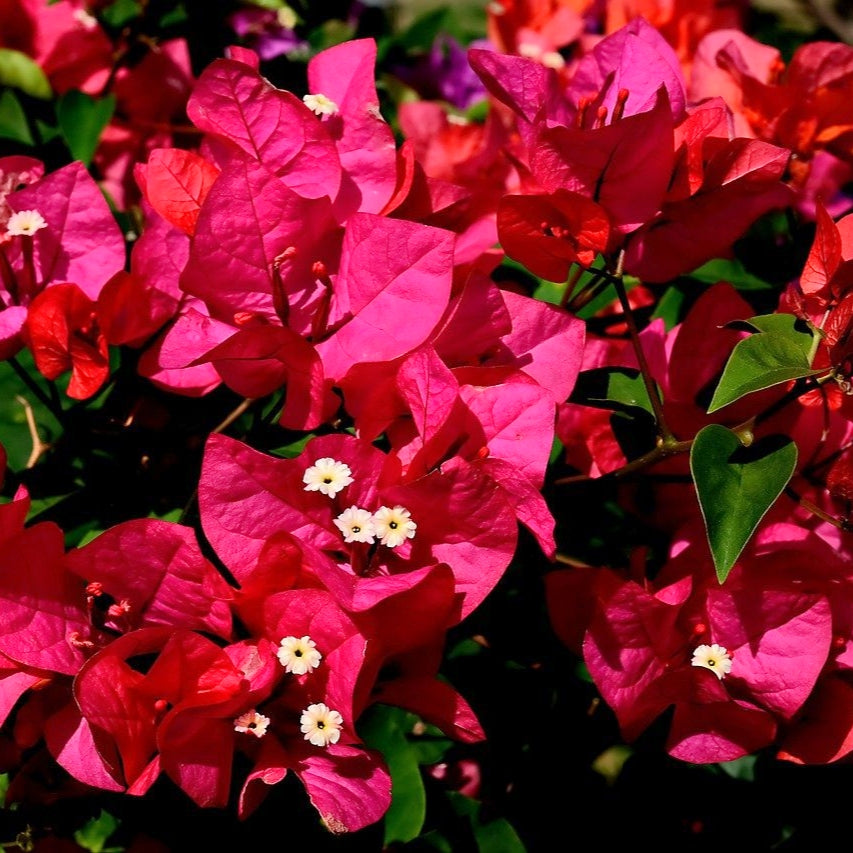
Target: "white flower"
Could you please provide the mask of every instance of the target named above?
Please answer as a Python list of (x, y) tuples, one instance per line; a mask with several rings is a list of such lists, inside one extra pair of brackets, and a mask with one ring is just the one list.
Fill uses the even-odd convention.
[(520, 56), (531, 59), (539, 59), (543, 52), (543, 49), (537, 44), (529, 42), (523, 42), (518, 47), (518, 52)]
[(711, 645), (703, 644), (699, 646), (694, 650), (690, 665), (703, 667), (709, 669), (715, 673), (721, 681), (732, 669), (732, 660), (726, 648), (715, 643)]
[(240, 733), (248, 733), (260, 738), (265, 735), (270, 724), (270, 718), (260, 714), (254, 709), (246, 712), (234, 720), (234, 730)]
[(73, 14), (73, 18), (87, 30), (94, 30), (98, 25), (97, 19), (93, 16), (83, 9), (78, 9)]
[(559, 52), (553, 51), (546, 51), (540, 55), (540, 62), (546, 67), (558, 70), (565, 66), (565, 60)]
[(365, 543), (374, 543), (375, 529), (372, 514), (367, 510), (352, 505), (333, 520), (343, 535), (346, 543), (360, 542)]
[(307, 636), (300, 637), (289, 636), (282, 639), (277, 654), (278, 659), (287, 672), (299, 675), (310, 673), (319, 666), (323, 656), (316, 648), (316, 643)]
[(333, 497), (344, 488), (354, 482), (351, 470), (345, 463), (337, 461), (329, 457), (325, 457), (318, 460), (306, 470), (303, 476), (306, 491), (318, 491), (328, 496)]
[(410, 512), (399, 504), (391, 508), (383, 506), (374, 514), (373, 519), (375, 534), (380, 540), (382, 544), (392, 548), (401, 545), (405, 540), (414, 538), (417, 527), (416, 523), (412, 521)]
[(47, 223), (41, 214), (36, 210), (23, 210), (11, 215), (7, 223), (7, 233), (11, 236), (31, 236), (40, 230), (47, 227)]
[(300, 717), (301, 730), (305, 739), (315, 746), (324, 747), (338, 742), (343, 724), (343, 719), (339, 712), (331, 709), (324, 703), (316, 703), (308, 706)]
[(332, 115), (338, 113), (339, 109), (338, 105), (325, 95), (320, 93), (316, 94), (308, 94), (303, 97), (303, 101), (317, 116)]

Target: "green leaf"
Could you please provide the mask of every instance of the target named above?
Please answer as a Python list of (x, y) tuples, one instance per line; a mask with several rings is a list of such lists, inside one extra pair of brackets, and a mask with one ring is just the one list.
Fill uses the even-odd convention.
[(31, 500), (30, 510), (27, 519), (29, 523), (36, 521), (41, 514), (46, 512), (59, 504), (72, 497), (71, 493), (66, 494), (50, 496)]
[(312, 433), (308, 433), (289, 443), (272, 449), (271, 452), (275, 455), (290, 459), (295, 458), (301, 454), (310, 440), (316, 436)]
[(664, 292), (651, 316), (651, 320), (663, 319), (666, 331), (669, 331), (682, 321), (687, 301), (687, 295), (683, 289), (677, 285), (671, 285)]
[(163, 15), (158, 23), (159, 27), (165, 29), (171, 27), (188, 23), (189, 17), (186, 8), (181, 2), (174, 8)]
[(629, 412), (639, 409), (653, 416), (654, 412), (640, 371), (634, 368), (616, 367), (606, 367), (587, 370), (580, 373), (570, 401), (600, 408)]
[(746, 270), (741, 261), (734, 259), (715, 259), (708, 262), (690, 274), (690, 277), (704, 283), (715, 284), (721, 281), (730, 282), (736, 289), (744, 291), (752, 291), (773, 289), (774, 285), (754, 275)]
[(73, 90), (68, 92), (59, 99), (56, 110), (59, 127), (73, 158), (81, 161), (86, 165), (90, 164), (100, 139), (101, 133), (112, 117), (115, 107), (115, 97), (111, 95), (101, 99), (96, 99), (80, 91)]
[(136, 18), (141, 14), (141, 4), (136, 0), (116, 0), (102, 11), (100, 16), (103, 22), (108, 26), (117, 29), (121, 28)]
[(823, 372), (811, 368), (815, 336), (803, 321), (791, 314), (774, 314), (751, 318), (747, 323), (758, 332), (738, 342), (729, 358), (708, 410), (710, 414), (750, 393), (792, 380)]
[(468, 818), (477, 843), (479, 853), (525, 853), (525, 848), (516, 832), (510, 823), (502, 818), (487, 820), (482, 817), (482, 808), (479, 802), (456, 792), (449, 792), (448, 797), (454, 810), (457, 814)]
[(19, 51), (6, 48), (0, 48), (0, 85), (16, 88), (33, 97), (44, 100), (50, 99), (52, 93), (51, 87), (47, 77), (38, 64), (25, 54)]
[(717, 767), (729, 777), (750, 782), (754, 782), (757, 759), (757, 755), (747, 755), (740, 758), (724, 762), (718, 763)]
[(39, 138), (39, 141), (43, 144), (47, 144), (54, 140), (62, 137), (58, 127), (46, 123), (37, 117), (35, 123)]
[(359, 733), (369, 747), (379, 750), (385, 759), (392, 779), (392, 803), (385, 817), (385, 829), (384, 842), (386, 846), (396, 842), (409, 842), (420, 834), (426, 815), (426, 794), (420, 769), (418, 750), (407, 740), (405, 724), (408, 716), (403, 710), (382, 706), (375, 706), (359, 723)]
[(7, 139), (27, 145), (34, 146), (34, 140), (27, 121), (25, 113), (18, 99), (11, 90), (6, 90), (0, 96), (0, 138)]
[(318, 52), (352, 39), (355, 33), (355, 29), (352, 23), (336, 19), (330, 19), (311, 31), (308, 36), (308, 40), (313, 50)]
[(451, 11), (446, 7), (440, 7), (429, 11), (419, 17), (402, 33), (395, 40), (397, 44), (408, 52), (421, 50), (426, 51), (430, 49), (440, 33), (447, 30), (447, 20)]
[[(58, 436), (60, 429), (52, 414), (18, 376), (8, 362), (0, 362), (0, 433), (3, 445), (7, 453), (9, 466), (12, 471), (22, 471), (28, 462), (33, 445), (23, 400), (31, 406), (35, 422), (41, 441), (46, 444), (50, 443)], [(41, 377), (35, 367), (28, 350), (24, 350), (15, 358), (23, 370), (38, 384)]]
[(102, 810), (98, 818), (94, 818), (74, 833), (75, 841), (82, 847), (92, 853), (103, 853), (107, 841), (119, 825), (120, 821), (106, 811)]
[(761, 519), (779, 496), (791, 478), (797, 462), (797, 446), (791, 439), (780, 435), (768, 436), (745, 447), (737, 435), (726, 427), (712, 423), (698, 433), (691, 448), (690, 465), (719, 582), (723, 583)]

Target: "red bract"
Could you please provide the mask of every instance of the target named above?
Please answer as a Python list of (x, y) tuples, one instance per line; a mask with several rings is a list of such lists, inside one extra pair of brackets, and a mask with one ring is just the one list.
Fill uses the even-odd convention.
[(740, 127), (761, 138), (789, 148), (797, 155), (791, 166), (792, 185), (798, 190), (802, 207), (812, 215), (817, 184), (826, 198), (832, 199), (849, 177), (852, 163), (850, 154), (851, 124), (845, 108), (853, 83), (853, 52), (848, 45), (826, 42), (813, 42), (800, 46), (786, 68), (776, 52), (739, 33), (724, 32), (707, 36), (700, 48), (705, 60), (694, 72), (694, 83), (699, 97), (713, 88), (716, 95), (722, 87), (731, 107), (739, 114)]
[(310, 61), (308, 68), (308, 87), (313, 96), (321, 95), (331, 101), (337, 109), (325, 120), (325, 126), (336, 146), (344, 174), (338, 209), (376, 213), (381, 211), (390, 198), (396, 183), (396, 152), (393, 132), (380, 113), (374, 77), (374, 67), (376, 59), (376, 44), (371, 38), (347, 42), (321, 52)]
[(75, 284), (56, 284), (37, 296), (30, 305), (24, 333), (38, 368), (46, 378), (53, 380), (68, 370), (73, 371), (67, 390), (68, 396), (77, 399), (85, 399), (95, 394), (109, 375), (109, 363), (107, 341), (98, 326), (94, 302)]
[(176, 314), (181, 304), (188, 301), (179, 289), (178, 280), (188, 255), (189, 243), (186, 235), (146, 208), (145, 229), (135, 245), (131, 260), (130, 273), (122, 271), (113, 276), (102, 289), (98, 299), (98, 321), (109, 343), (136, 346), (143, 344)]
[[(529, 60), (497, 56), (485, 51), (471, 51), (471, 62), (491, 92), (515, 112), (524, 146), (520, 156), (530, 172), (523, 218), (530, 233), (524, 242), (516, 217), (503, 219), (500, 235), (512, 255), (560, 281), (572, 260), (586, 260), (606, 237), (606, 256), (626, 248), (623, 268), (650, 281), (666, 281), (730, 250), (731, 245), (758, 216), (789, 201), (789, 193), (780, 183), (788, 158), (787, 150), (753, 140), (731, 140), (726, 123), (719, 120), (719, 105), (697, 107), (704, 114), (699, 121), (686, 114), (684, 85), (675, 53), (648, 24), (639, 19), (600, 42), (578, 66), (570, 87), (562, 95), (552, 72)], [(543, 196), (539, 189), (575, 193), (585, 198), (587, 206), (573, 212), (569, 229), (554, 212), (552, 196)], [(560, 264), (534, 258), (538, 246), (563, 260)], [(568, 244), (558, 253), (544, 238), (552, 235)], [(610, 228), (602, 227), (602, 212)]]
[(3, 10), (4, 27), (0, 40), (0, 46), (21, 51), (29, 55), (43, 68), (55, 90), (61, 93), (73, 89), (79, 89), (96, 96), (106, 81), (112, 62), (112, 45), (95, 19), (76, 3), (66, 0), (50, 3), (45, 0), (23, 0), (23, 2), (4, 3)]
[(83, 398), (94, 392), (105, 375), (105, 345), (93, 331), (89, 315), (94, 309), (93, 303), (107, 279), (124, 265), (125, 250), (122, 236), (97, 186), (81, 164), (75, 162), (7, 196), (6, 203), (11, 212), (6, 222), (6, 239), (0, 247), (0, 357), (13, 356), (23, 345), (23, 331), (30, 305), (42, 291), (63, 282), (63, 292), (45, 297), (27, 333), (35, 334), (36, 362), (54, 377), (74, 364), (77, 376), (73, 393)]
[[(230, 588), (210, 562), (203, 557), (191, 528), (163, 521), (142, 519), (113, 526), (84, 547), (71, 551), (65, 560), (69, 570), (99, 587), (95, 601), (107, 626), (123, 632), (136, 627), (159, 625), (180, 626), (228, 638), (231, 634)], [(113, 614), (108, 608), (123, 601), (119, 613)]]
[[(593, 601), (583, 645), (585, 660), (605, 699), (614, 707), (626, 737), (634, 738), (670, 705), (676, 706), (668, 747), (673, 756), (696, 762), (730, 760), (773, 742), (778, 724), (791, 722), (808, 699), (828, 658), (833, 630), (832, 588), (816, 583), (809, 568), (826, 545), (815, 538), (810, 541), (811, 555), (779, 574), (778, 560), (790, 545), (769, 535), (764, 545), (746, 557), (721, 589), (701, 556), (701, 546), (681, 548), (650, 591), (611, 572), (600, 572), (593, 583)], [(552, 600), (552, 616), (563, 623), (565, 585), (551, 584), (558, 597)]]
[[(227, 798), (233, 752), (231, 707), (238, 707), (248, 688), (244, 675), (221, 648), (202, 636), (188, 631), (150, 629), (130, 633), (91, 658), (75, 679), (75, 698), (85, 723), (92, 729), (100, 760), (116, 781), (138, 794), (145, 793), (163, 768), (200, 806), (224, 805)], [(157, 653), (156, 661), (144, 675), (127, 661), (134, 656)], [(172, 744), (168, 734), (169, 726), (179, 726), (188, 722), (182, 733), (184, 742)]]
[(263, 164), (288, 186), (306, 198), (336, 197), (340, 186), (341, 168), (337, 150), (325, 127), (302, 102), (290, 93), (276, 89), (253, 68), (240, 61), (229, 59), (217, 60), (203, 72), (188, 103), (187, 112), (191, 120), (222, 147), (226, 156), (238, 149), (254, 160)]
[(192, 237), (200, 209), (209, 191), (219, 174), (219, 169), (194, 152), (177, 149), (158, 149), (151, 152), (147, 164), (137, 166), (136, 175), (144, 195), (153, 208), (169, 223)]
[(498, 210), (498, 226), (502, 246), (509, 256), (521, 262), (535, 274), (551, 281), (566, 280), (571, 263), (577, 262), (590, 267), (598, 254), (605, 251), (609, 242), (610, 221), (606, 213), (599, 205), (582, 195), (561, 189), (549, 195), (530, 195), (504, 196)]
[[(198, 497), (206, 535), (234, 576), (241, 580), (256, 562), (267, 540), (282, 531), (333, 557), (335, 567), (323, 583), (335, 589), (335, 576), (360, 577), (367, 586), (374, 575), (393, 575), (444, 562), (454, 572), (463, 617), (483, 599), (502, 575), (514, 550), (517, 534), (514, 513), (497, 484), (473, 465), (457, 458), (413, 482), (400, 483), (400, 465), (398, 460), (351, 436), (330, 436), (313, 439), (299, 459), (278, 461), (222, 436), (212, 436), (208, 444)], [(375, 514), (382, 506), (407, 508), (418, 528), (415, 536), (394, 547), (356, 542), (348, 545), (334, 521), (351, 505)], [(356, 481), (339, 497), (330, 498), (315, 491), (307, 491), (303, 477), (317, 459), (338, 459), (350, 468)]]

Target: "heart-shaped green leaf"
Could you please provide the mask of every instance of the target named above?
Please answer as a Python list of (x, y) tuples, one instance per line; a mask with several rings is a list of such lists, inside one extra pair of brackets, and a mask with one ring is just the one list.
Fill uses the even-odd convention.
[(708, 425), (698, 433), (691, 448), (690, 465), (718, 578), (723, 583), (761, 519), (782, 492), (794, 472), (797, 459), (797, 445), (785, 436), (767, 436), (745, 448), (734, 432), (720, 425)]
[(814, 335), (805, 324), (792, 314), (774, 314), (752, 318), (747, 323), (758, 332), (738, 342), (729, 358), (708, 410), (712, 413), (749, 393), (767, 388), (781, 383), (821, 372), (811, 368), (813, 353)]

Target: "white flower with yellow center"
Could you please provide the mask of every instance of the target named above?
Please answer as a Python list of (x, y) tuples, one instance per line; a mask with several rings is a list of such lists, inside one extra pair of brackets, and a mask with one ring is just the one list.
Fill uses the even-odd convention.
[(281, 640), (277, 655), (279, 661), (288, 673), (299, 675), (309, 674), (318, 667), (322, 659), (322, 655), (316, 648), (316, 643), (307, 636), (300, 637), (288, 636)]
[(316, 94), (308, 94), (303, 97), (303, 101), (309, 109), (318, 116), (331, 115), (335, 114), (339, 112), (339, 108), (337, 104), (325, 95), (320, 93)]
[(343, 724), (343, 719), (339, 712), (331, 709), (324, 703), (317, 703), (308, 706), (300, 717), (300, 728), (305, 740), (318, 747), (324, 747), (338, 742)]
[(405, 540), (414, 538), (417, 525), (411, 518), (410, 512), (399, 504), (391, 508), (383, 506), (374, 514), (373, 519), (375, 530), (375, 536), (379, 538), (382, 544), (392, 548), (401, 545)]
[(334, 523), (342, 533), (346, 543), (360, 542), (369, 544), (374, 542), (375, 530), (372, 514), (367, 510), (353, 505), (334, 519)]
[(31, 236), (40, 230), (47, 227), (47, 223), (41, 214), (36, 210), (23, 210), (11, 215), (7, 223), (7, 233), (11, 236)]
[(697, 666), (706, 668), (715, 673), (720, 680), (721, 680), (732, 671), (732, 662), (731, 657), (726, 648), (715, 643), (710, 645), (702, 644), (695, 649), (691, 661), (691, 666)]
[(351, 470), (345, 463), (335, 460), (330, 457), (325, 457), (315, 461), (315, 463), (306, 470), (303, 476), (306, 491), (318, 491), (332, 498), (344, 488), (354, 482)]
[(235, 732), (250, 734), (260, 738), (265, 735), (270, 724), (270, 718), (258, 713), (255, 709), (246, 712), (234, 720), (234, 728)]

